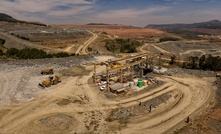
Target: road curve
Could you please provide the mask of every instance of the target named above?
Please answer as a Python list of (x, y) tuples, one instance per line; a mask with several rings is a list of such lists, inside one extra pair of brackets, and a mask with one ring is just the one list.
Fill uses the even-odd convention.
[(86, 55), (87, 54), (86, 50), (91, 43), (95, 40), (97, 39), (98, 35), (92, 32), (87, 30), (87, 32), (91, 33), (93, 36), (85, 42), (84, 43), (84, 44), (79, 47), (76, 52), (76, 54)]
[(185, 123), (184, 122), (184, 120), (189, 116), (193, 116), (191, 115), (197, 111), (199, 111), (205, 109), (213, 98), (213, 90), (212, 85), (205, 81), (198, 78), (187, 78), (189, 79), (181, 78), (172, 78), (174, 79), (166, 78), (161, 79), (168, 82), (174, 84), (173, 88), (170, 90), (180, 90), (182, 93), (182, 97), (180, 101), (169, 109), (166, 109), (166, 108), (159, 113), (155, 114), (151, 117), (147, 116), (145, 120), (145, 118), (138, 119), (134, 119), (129, 121), (131, 123), (124, 129), (122, 129), (122, 133), (149, 133), (160, 134), (165, 132), (169, 130), (174, 127), (181, 122)]

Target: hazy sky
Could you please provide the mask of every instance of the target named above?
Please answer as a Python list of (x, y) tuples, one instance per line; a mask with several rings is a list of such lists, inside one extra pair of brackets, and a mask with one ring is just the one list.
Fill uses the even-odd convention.
[(49, 24), (76, 24), (99, 23), (126, 24), (143, 27), (148, 24), (154, 24), (177, 23), (188, 23), (206, 21), (217, 19), (221, 20), (221, 0), (0, 0), (0, 12), (8, 14), (17, 19), (29, 21), (36, 21)]

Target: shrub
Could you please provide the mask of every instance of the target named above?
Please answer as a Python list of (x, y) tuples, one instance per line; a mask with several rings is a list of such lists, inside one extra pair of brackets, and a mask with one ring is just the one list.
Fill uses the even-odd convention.
[(54, 54), (52, 55), (58, 58), (61, 57), (69, 57), (70, 55), (69, 54), (64, 52), (61, 52), (59, 53)]
[(189, 61), (188, 62), (184, 62), (183, 64), (183, 68), (194, 69), (208, 70), (215, 71), (220, 71), (221, 69), (221, 58), (220, 56), (216, 56), (214, 57), (211, 55), (210, 54), (207, 58), (205, 55), (201, 56), (200, 58), (196, 57), (189, 57)]
[(106, 43), (105, 47), (106, 47), (108, 51), (110, 51), (114, 53), (118, 52), (125, 53), (130, 53), (137, 52), (136, 49), (137, 47), (142, 45), (143, 44), (138, 41), (130, 39), (124, 39), (120, 38), (120, 39), (111, 40), (107, 40)]
[(174, 64), (176, 59), (176, 57), (177, 56), (173, 55), (169, 58), (171, 59), (169, 63), (170, 64)]
[(15, 48), (11, 48), (6, 52), (6, 56), (9, 57), (13, 58), (26, 59), (36, 59), (51, 58), (55, 57), (58, 58), (63, 57), (74, 56), (75, 54), (70, 55), (67, 53), (63, 52), (52, 54), (47, 54), (45, 51), (36, 49), (34, 48), (27, 48), (20, 50), (19, 50)]
[(18, 57), (19, 54), (19, 50), (15, 48), (11, 48), (7, 50), (6, 55), (8, 57)]
[(163, 37), (165, 38), (160, 38), (159, 42), (160, 40), (160, 42), (171, 41), (178, 41), (179, 39), (178, 38), (170, 37)]
[(92, 50), (92, 48), (90, 47), (88, 47), (88, 51), (91, 52)]
[(5, 44), (5, 40), (4, 39), (0, 39), (0, 45), (4, 45)]
[(3, 56), (4, 54), (2, 50), (0, 48), (0, 56)]
[(44, 58), (48, 58), (48, 55), (45, 51), (36, 49), (34, 48), (27, 48), (20, 50), (18, 57), (18, 58), (23, 59), (37, 59)]

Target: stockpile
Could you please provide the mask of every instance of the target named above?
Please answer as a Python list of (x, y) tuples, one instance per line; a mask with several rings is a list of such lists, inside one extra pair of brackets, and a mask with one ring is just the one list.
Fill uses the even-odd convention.
[(189, 69), (177, 68), (171, 68), (173, 69), (168, 69), (165, 73), (165, 74), (172, 75), (186, 74), (193, 75), (199, 77), (215, 77), (216, 75), (216, 73), (212, 71), (208, 71), (196, 70)]
[(23, 60), (0, 60), (1, 67), (1, 70), (11, 70), (15, 69), (16, 71), (16, 68), (21, 67), (27, 68), (28, 67), (36, 67), (39, 71), (39, 66), (40, 68), (40, 69), (47, 68), (51, 66), (53, 66), (54, 69), (65, 67), (70, 67), (70, 66), (78, 64), (82, 62), (88, 62), (93, 60), (94, 59), (93, 56), (73, 56), (75, 57), (58, 58), (41, 59)]
[(171, 91), (156, 97), (157, 98), (153, 98), (144, 102), (140, 102), (140, 103), (131, 107), (126, 108), (118, 110), (116, 110), (112, 111), (112, 112), (109, 118), (110, 121), (123, 119), (127, 119), (138, 116), (145, 114), (150, 113), (149, 109), (150, 107), (155, 108), (161, 104), (166, 103), (170, 98), (172, 94), (175, 94)]
[(79, 64), (83, 62), (92, 62), (93, 58), (94, 57), (83, 57), (79, 56), (79, 57), (75, 56), (75, 57), (62, 58), (50, 59), (46, 59), (24, 60), (0, 60), (0, 73), (1, 77), (0, 82), (1, 91), (0, 98), (0, 105), (3, 105), (11, 102), (26, 101), (32, 100), (35, 96), (42, 92), (43, 91), (38, 88), (38, 83), (42, 82), (43, 77), (40, 73), (41, 70), (46, 68), (53, 67), (53, 69), (57, 70), (57, 71), (68, 68), (74, 65)]

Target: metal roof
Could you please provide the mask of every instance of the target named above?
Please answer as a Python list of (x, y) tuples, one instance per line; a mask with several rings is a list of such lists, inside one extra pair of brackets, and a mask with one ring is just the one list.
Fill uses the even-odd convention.
[(123, 84), (119, 83), (116, 83), (112, 85), (109, 85), (110, 88), (115, 91), (122, 90), (123, 89), (124, 91), (125, 88)]

